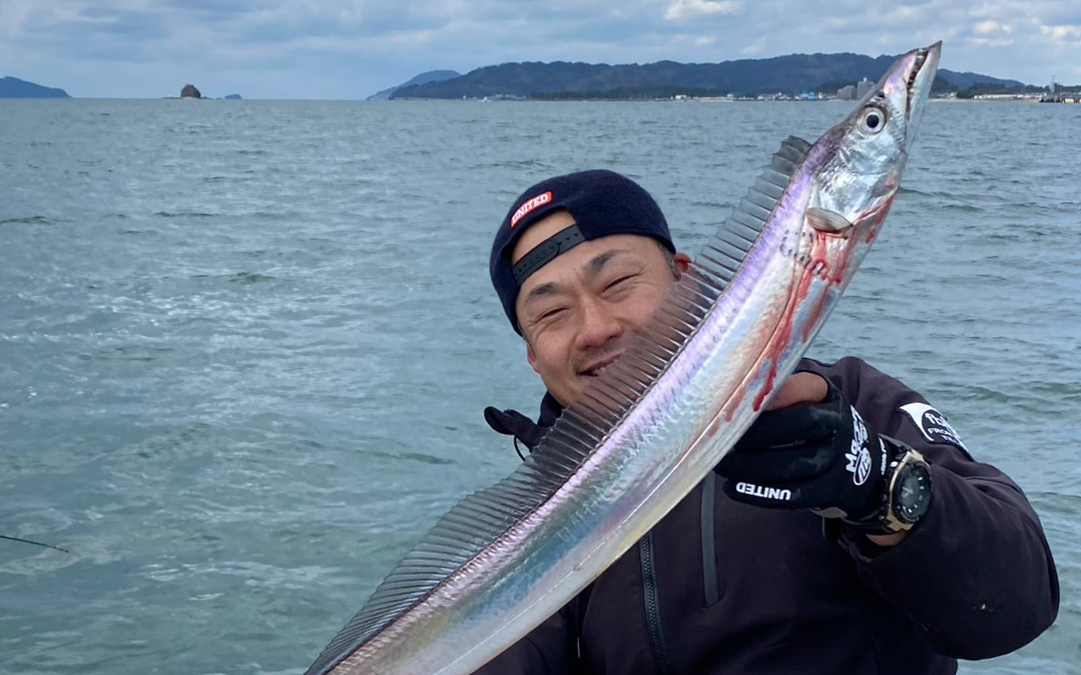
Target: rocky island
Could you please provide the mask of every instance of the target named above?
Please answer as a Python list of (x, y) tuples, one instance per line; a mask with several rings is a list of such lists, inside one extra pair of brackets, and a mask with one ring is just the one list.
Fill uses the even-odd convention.
[(71, 98), (63, 89), (47, 87), (13, 77), (2, 77), (0, 81), (0, 99), (5, 98)]

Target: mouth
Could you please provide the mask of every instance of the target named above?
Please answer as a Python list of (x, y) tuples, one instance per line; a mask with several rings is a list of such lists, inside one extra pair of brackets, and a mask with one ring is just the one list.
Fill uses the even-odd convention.
[(914, 51), (914, 61), (908, 73), (906, 84), (910, 91), (925, 89), (929, 90), (933, 84), (932, 80), (937, 72), (941, 54), (941, 40), (932, 45)]
[(909, 73), (906, 85), (910, 91), (915, 87), (917, 79), (926, 61), (931, 48), (922, 48), (917, 51), (915, 57), (915, 62)]
[(927, 47), (916, 50), (911, 54), (912, 60), (910, 67), (903, 81), (907, 88), (907, 98), (904, 109), (906, 121), (905, 134), (905, 147), (911, 145), (913, 139), (925, 106), (926, 99), (930, 96), (941, 55), (941, 41)]
[(579, 374), (588, 377), (597, 377), (604, 373), (609, 367), (619, 359), (621, 355), (617, 354), (595, 362), (590, 365), (586, 368), (579, 370)]

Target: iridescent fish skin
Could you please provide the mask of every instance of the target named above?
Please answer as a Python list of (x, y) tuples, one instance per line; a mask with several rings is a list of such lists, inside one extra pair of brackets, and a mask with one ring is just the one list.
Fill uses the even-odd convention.
[(812, 144), (790, 137), (730, 220), (676, 286), (671, 297), (633, 347), (566, 411), (531, 457), (505, 481), (471, 497), (447, 514), (382, 584), (308, 671), (308, 675), (465, 675), (485, 664), (567, 603), (637, 541), (695, 487), (737, 441), (797, 363), (848, 284), (878, 232), (897, 191), (910, 146), (939, 62), (940, 43), (902, 55), (851, 115)]

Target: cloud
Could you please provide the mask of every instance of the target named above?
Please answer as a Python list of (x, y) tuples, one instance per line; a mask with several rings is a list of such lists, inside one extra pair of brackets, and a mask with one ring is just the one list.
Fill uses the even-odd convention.
[(997, 22), (993, 20), (986, 20), (973, 25), (973, 32), (977, 34), (984, 35), (993, 34), (1004, 30), (1008, 32), (1009, 28), (1001, 25)]
[[(955, 0), (949, 3), (915, 0), (549, 0), (541, 4), (516, 0), (0, 0), (0, 64), (18, 64), (19, 71), (0, 72), (67, 89), (76, 96), (149, 96), (174, 93), (172, 80), (181, 75), (204, 90), (229, 89), (254, 97), (303, 96), (357, 98), (404, 81), (424, 70), (449, 67), (460, 71), (510, 61), (584, 61), (598, 63), (644, 63), (667, 59), (686, 62), (711, 62), (794, 53), (853, 52), (871, 55), (894, 54), (944, 38), (944, 67), (1033, 82), (1046, 82), (1052, 72), (1064, 74), (1081, 62), (1081, 4), (1049, 0)], [(155, 91), (147, 83), (160, 82)]]
[(1081, 26), (1077, 25), (1072, 25), (1064, 26), (1060, 25), (1058, 26), (1041, 26), (1041, 32), (1050, 39), (1057, 42), (1076, 42), (1081, 41)]
[(740, 0), (674, 0), (669, 6), (665, 14), (665, 20), (676, 21), (712, 14), (733, 14), (742, 10), (744, 3)]
[(1009, 46), (1013, 44), (1012, 32), (1014, 28), (1009, 24), (1005, 24), (992, 19), (987, 19), (978, 22), (971, 26), (970, 35), (967, 39), (968, 44), (990, 48)]
[(762, 38), (757, 41), (744, 47), (740, 52), (743, 55), (749, 57), (755, 57), (762, 53), (765, 46), (765, 42)]

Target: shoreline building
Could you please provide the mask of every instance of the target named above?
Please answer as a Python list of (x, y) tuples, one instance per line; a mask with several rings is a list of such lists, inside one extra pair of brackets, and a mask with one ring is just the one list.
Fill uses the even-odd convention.
[(875, 83), (869, 81), (865, 76), (856, 86), (856, 99), (862, 100), (872, 89)]

